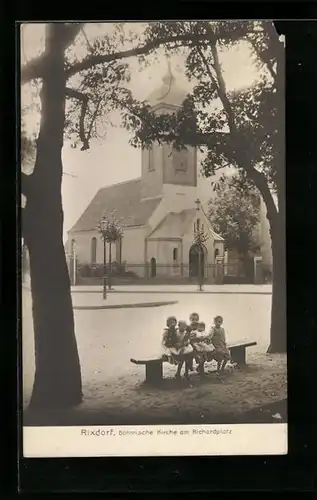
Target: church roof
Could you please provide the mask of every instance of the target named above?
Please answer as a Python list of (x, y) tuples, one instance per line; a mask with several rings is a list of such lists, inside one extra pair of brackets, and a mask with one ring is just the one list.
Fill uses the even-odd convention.
[[(188, 230), (193, 221), (197, 216), (197, 212), (196, 208), (183, 210), (179, 213), (172, 212), (168, 214), (156, 228), (149, 237), (149, 239), (160, 238), (160, 239), (177, 238), (181, 239)], [(213, 231), (210, 226), (205, 228), (205, 232), (208, 232), (215, 240), (220, 241), (224, 241), (222, 237)]]
[(145, 225), (155, 209), (161, 201), (161, 198), (142, 200), (141, 185), (141, 178), (129, 181), (120, 183), (106, 187), (100, 189), (97, 193), (81, 216), (69, 232), (74, 232), (95, 230), (100, 220), (104, 214), (116, 210), (116, 215), (127, 227), (140, 226)]
[(183, 103), (188, 93), (183, 89), (177, 86), (175, 78), (171, 71), (170, 66), (169, 66), (167, 74), (162, 78), (162, 85), (158, 88), (153, 91), (147, 98), (148, 103), (153, 107), (159, 104), (164, 104), (171, 105), (182, 106)]

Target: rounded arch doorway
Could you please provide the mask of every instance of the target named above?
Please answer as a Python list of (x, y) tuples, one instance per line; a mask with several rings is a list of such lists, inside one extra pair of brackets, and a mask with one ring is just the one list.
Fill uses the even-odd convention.
[(152, 278), (156, 277), (156, 260), (153, 256), (150, 261), (150, 277)]
[(207, 250), (205, 246), (201, 245), (193, 244), (189, 251), (189, 278), (197, 278), (200, 276), (204, 277), (204, 268), (207, 261)]

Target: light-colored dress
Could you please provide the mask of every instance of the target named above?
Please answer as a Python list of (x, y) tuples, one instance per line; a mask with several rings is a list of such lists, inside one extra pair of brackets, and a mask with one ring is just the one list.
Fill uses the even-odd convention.
[(215, 349), (214, 353), (214, 357), (217, 361), (226, 360), (230, 360), (230, 352), (227, 346), (226, 340), (225, 331), (223, 327), (219, 327), (213, 326), (210, 331), (209, 338), (211, 343)]
[(190, 345), (187, 332), (181, 332), (177, 329), (175, 333), (173, 345), (166, 346), (167, 341), (169, 336), (169, 332), (168, 329), (165, 329), (163, 336), (164, 355), (171, 364), (176, 364), (180, 361), (185, 357), (193, 353), (193, 347)]
[(211, 353), (213, 353), (214, 349), (213, 345), (209, 342), (208, 343), (209, 337), (205, 332), (201, 332), (193, 330), (190, 335), (190, 340), (193, 347), (194, 351), (198, 358), (199, 362), (203, 362), (209, 360)]

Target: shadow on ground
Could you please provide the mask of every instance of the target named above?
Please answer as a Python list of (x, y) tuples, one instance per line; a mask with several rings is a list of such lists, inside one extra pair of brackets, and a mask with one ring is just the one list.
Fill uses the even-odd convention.
[(127, 415), (120, 413), (109, 413), (105, 410), (101, 410), (92, 414), (88, 411), (77, 413), (69, 412), (61, 414), (60, 412), (38, 413), (34, 413), (28, 410), (24, 412), (23, 423), (24, 426), (92, 426), (113, 425), (117, 426), (124, 425), (187, 425), (212, 424), (226, 425), (239, 424), (282, 423), (287, 423), (287, 400), (282, 400), (264, 406), (238, 415), (233, 413), (227, 413), (223, 414), (214, 412), (199, 415), (180, 411), (178, 415), (155, 416), (149, 412), (141, 415), (136, 413)]
[(190, 375), (190, 385), (183, 379), (179, 381), (174, 378), (174, 372), (171, 367), (159, 387), (151, 387), (140, 381), (136, 382), (134, 378), (119, 377), (115, 383), (107, 383), (102, 386), (86, 388), (86, 397), (81, 405), (71, 410), (48, 410), (42, 412), (27, 410), (23, 413), (23, 426), (76, 426), (99, 425), (180, 425), (254, 423), (283, 423), (287, 421), (286, 384), (286, 374), (279, 362), (275, 367), (261, 364), (248, 365), (242, 370), (229, 370), (219, 379), (214, 369), (210, 369), (202, 381), (196, 372)]

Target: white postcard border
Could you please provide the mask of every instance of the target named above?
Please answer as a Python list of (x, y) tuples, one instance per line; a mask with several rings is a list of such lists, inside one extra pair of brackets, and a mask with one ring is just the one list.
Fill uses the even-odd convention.
[(269, 424), (200, 425), (187, 425), (175, 426), (171, 425), (153, 426), (87, 426), (65, 427), (23, 427), (23, 454), (24, 458), (101, 457), (173, 456), (217, 456), (248, 455), (286, 455), (288, 448), (288, 439), (287, 424), (283, 423)]

